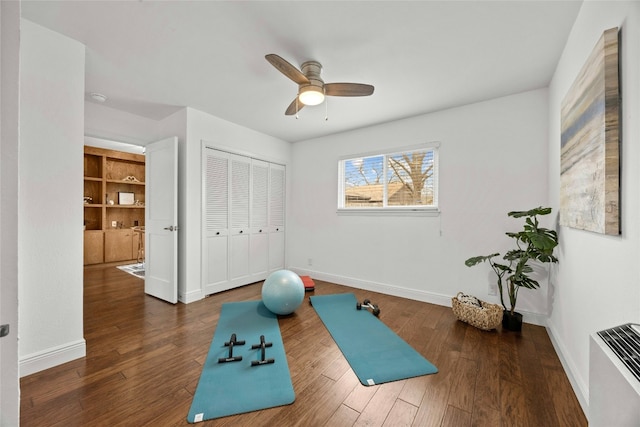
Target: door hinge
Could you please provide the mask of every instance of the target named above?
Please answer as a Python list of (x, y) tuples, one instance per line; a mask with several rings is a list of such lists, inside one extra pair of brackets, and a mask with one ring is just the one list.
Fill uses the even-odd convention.
[(3, 337), (7, 336), (9, 334), (10, 328), (9, 324), (3, 324), (5, 325), (0, 325), (0, 338)]

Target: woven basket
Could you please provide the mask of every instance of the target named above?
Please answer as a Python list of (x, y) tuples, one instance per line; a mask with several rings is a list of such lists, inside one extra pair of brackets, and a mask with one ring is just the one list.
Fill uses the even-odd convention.
[(503, 307), (499, 305), (489, 303), (479, 300), (482, 306), (481, 308), (473, 305), (464, 303), (458, 300), (458, 296), (463, 292), (459, 292), (456, 297), (452, 297), (452, 309), (455, 316), (460, 320), (471, 325), (483, 330), (491, 330), (496, 328), (501, 323), (503, 315)]

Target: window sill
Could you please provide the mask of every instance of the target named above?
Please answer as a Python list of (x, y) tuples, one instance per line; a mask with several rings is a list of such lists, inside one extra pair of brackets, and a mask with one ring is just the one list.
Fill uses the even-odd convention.
[(409, 216), (432, 217), (436, 217), (440, 215), (440, 210), (437, 208), (379, 208), (375, 209), (371, 208), (366, 208), (362, 209), (356, 208), (343, 209), (337, 209), (338, 216)]

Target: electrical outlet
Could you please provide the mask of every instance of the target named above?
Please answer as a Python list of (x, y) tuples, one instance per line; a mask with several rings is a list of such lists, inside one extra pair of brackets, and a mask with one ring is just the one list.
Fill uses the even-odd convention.
[(111, 224), (112, 228), (116, 228), (117, 226), (117, 221), (112, 221)]
[(308, 266), (312, 266), (313, 265), (313, 261), (312, 258), (308, 258)]

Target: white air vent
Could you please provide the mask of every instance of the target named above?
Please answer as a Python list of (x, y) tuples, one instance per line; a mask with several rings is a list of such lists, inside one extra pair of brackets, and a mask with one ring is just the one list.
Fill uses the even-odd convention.
[(613, 427), (640, 426), (640, 325), (626, 324), (599, 332), (591, 335), (590, 346), (589, 425), (593, 427)]

